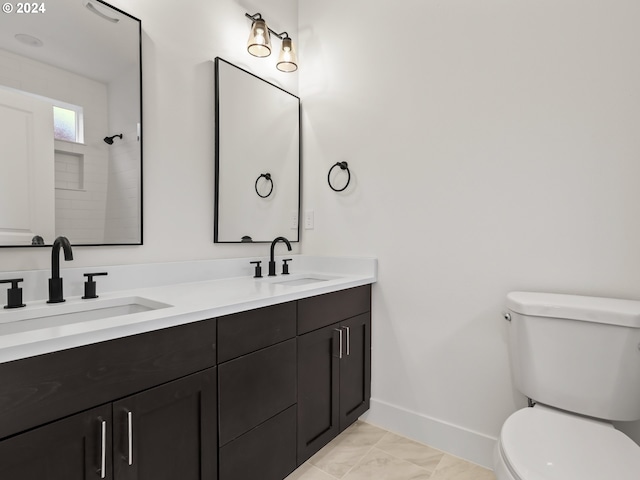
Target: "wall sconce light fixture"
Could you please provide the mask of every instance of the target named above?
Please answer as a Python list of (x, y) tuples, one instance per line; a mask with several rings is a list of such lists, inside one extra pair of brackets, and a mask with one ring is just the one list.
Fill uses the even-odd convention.
[(247, 45), (247, 49), (249, 53), (257, 57), (265, 57), (269, 56), (271, 52), (270, 31), (260, 13), (251, 16), (244, 14), (253, 20)]
[(287, 32), (278, 33), (268, 27), (260, 12), (253, 15), (245, 14), (246, 17), (252, 20), (251, 31), (247, 45), (247, 49), (250, 54), (259, 57), (265, 57), (269, 56), (271, 52), (270, 33), (279, 38), (282, 42), (281, 49), (276, 67), (279, 70), (283, 72), (293, 72), (297, 70), (297, 54), (293, 43)]

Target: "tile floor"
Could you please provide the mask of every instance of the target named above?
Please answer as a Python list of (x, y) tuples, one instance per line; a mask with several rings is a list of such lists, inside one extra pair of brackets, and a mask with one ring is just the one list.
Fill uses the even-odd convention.
[(491, 471), (420, 443), (408, 439), (358, 420), (284, 480), (495, 480), (495, 476)]

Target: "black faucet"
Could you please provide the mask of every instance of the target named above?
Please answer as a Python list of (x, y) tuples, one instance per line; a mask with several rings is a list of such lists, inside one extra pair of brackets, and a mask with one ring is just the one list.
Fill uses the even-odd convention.
[(270, 251), (270, 260), (268, 266), (268, 276), (276, 276), (276, 266), (274, 258), (274, 252), (275, 246), (279, 241), (283, 241), (286, 245), (289, 251), (293, 250), (290, 243), (285, 237), (280, 237), (275, 238), (271, 244)]
[(65, 261), (73, 260), (73, 254), (69, 240), (63, 236), (59, 236), (54, 240), (52, 251), (52, 278), (49, 279), (49, 299), (47, 303), (60, 303), (65, 301), (63, 297), (63, 280), (60, 276), (60, 269), (59, 265), (60, 249), (62, 246), (64, 253), (64, 257)]

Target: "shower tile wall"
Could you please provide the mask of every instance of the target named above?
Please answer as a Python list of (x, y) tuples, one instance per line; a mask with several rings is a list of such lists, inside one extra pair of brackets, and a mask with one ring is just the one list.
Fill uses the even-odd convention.
[[(0, 50), (0, 57), (2, 68), (0, 72), (0, 84), (37, 95), (83, 107), (84, 121), (84, 144), (62, 141), (55, 141), (56, 157), (56, 175), (61, 175), (56, 181), (56, 235), (66, 235), (74, 243), (102, 243), (104, 238), (105, 218), (105, 211), (107, 204), (107, 186), (109, 150), (101, 139), (109, 133), (108, 113), (108, 92), (105, 84), (46, 64), (12, 54), (6, 51)], [(71, 174), (77, 175), (73, 185), (69, 184)], [(82, 219), (83, 227), (78, 229), (76, 219)], [(73, 156), (74, 165), (70, 165), (69, 155)], [(82, 174), (82, 178), (78, 181), (77, 174)]]

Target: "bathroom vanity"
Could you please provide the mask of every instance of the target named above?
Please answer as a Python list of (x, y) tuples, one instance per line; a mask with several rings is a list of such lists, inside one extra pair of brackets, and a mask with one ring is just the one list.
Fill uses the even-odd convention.
[[(369, 408), (371, 360), (371, 280), (350, 281), (333, 287), (308, 285), (292, 287), (246, 278), (182, 285), (183, 290), (206, 292), (211, 284), (256, 285), (255, 290), (272, 292), (269, 298), (263, 296), (255, 305), (268, 304), (247, 309), (248, 303), (215, 307), (207, 312), (232, 312), (198, 320), (193, 312), (174, 311), (184, 319), (170, 326), (171, 308), (163, 309), (164, 324), (169, 326), (95, 342), (0, 363), (0, 477), (8, 479), (162, 479), (281, 480)], [(129, 316), (145, 317), (149, 311)]]

